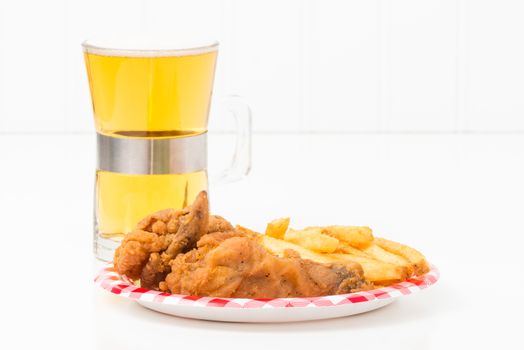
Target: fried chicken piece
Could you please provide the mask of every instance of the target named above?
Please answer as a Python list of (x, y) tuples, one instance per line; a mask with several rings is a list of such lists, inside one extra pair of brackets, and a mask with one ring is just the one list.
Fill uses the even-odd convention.
[(364, 279), (362, 270), (358, 264), (353, 268), (336, 264), (322, 264), (300, 258), (296, 252), (287, 252), (285, 257), (281, 258), (273, 255), (260, 245), (252, 234), (235, 231), (220, 232), (206, 235), (198, 243), (198, 248), (176, 257), (171, 263), (171, 272), (167, 275), (165, 283), (160, 283), (160, 289), (179, 294), (206, 296), (251, 298), (304, 297), (346, 293), (370, 288), (370, 284)]
[(159, 283), (165, 280), (165, 278), (170, 271), (170, 266), (169, 264), (173, 258), (173, 257), (165, 253), (155, 253), (150, 254), (147, 264), (144, 266), (140, 275), (140, 279), (141, 287), (152, 289), (158, 289)]
[[(140, 278), (142, 287), (153, 289), (158, 289), (159, 284), (164, 281), (167, 275), (171, 270), (170, 263), (173, 258), (167, 251), (161, 254), (155, 253), (151, 254), (148, 262), (143, 269)], [(209, 221), (207, 229), (207, 233), (227, 234), (229, 231), (233, 230), (233, 226), (225, 219), (219, 216), (211, 215), (213, 216), (209, 216)], [(207, 235), (203, 235), (201, 239), (197, 242), (206, 242)]]
[(195, 247), (197, 242), (202, 236), (208, 232), (209, 214), (207, 193), (203, 191), (199, 193), (199, 194), (187, 214), (183, 215), (180, 219), (180, 224), (176, 233), (166, 252), (169, 256), (174, 257), (180, 253), (187, 251)]
[(136, 230), (126, 235), (120, 247), (116, 250), (114, 258), (115, 267), (119, 273), (132, 279), (136, 279), (140, 276), (142, 269), (148, 260), (149, 256), (152, 252), (157, 252), (166, 249), (168, 245), (168, 241), (165, 236), (159, 236), (155, 233), (141, 230)]
[(163, 280), (170, 270), (169, 262), (180, 253), (185, 252), (195, 247), (198, 239), (207, 233), (209, 218), (207, 192), (201, 191), (191, 206), (180, 210), (168, 209), (160, 211), (148, 216), (139, 222), (136, 229), (127, 235), (115, 252), (114, 263), (117, 272), (132, 279), (140, 279), (143, 287), (157, 290), (159, 282)]
[(142, 230), (150, 232), (154, 232), (161, 235), (170, 233), (172, 234), (177, 232), (179, 228), (180, 224), (180, 217), (187, 213), (191, 207), (189, 207), (182, 209), (167, 209), (159, 211), (147, 216), (138, 223), (136, 229)]
[(173, 235), (178, 231), (180, 218), (184, 214), (183, 210), (166, 209), (148, 216), (139, 222), (135, 230), (126, 235), (120, 246), (116, 249), (114, 259), (115, 267), (119, 273), (133, 279), (139, 279), (144, 266), (147, 262), (151, 253), (164, 251), (172, 241)]
[(223, 217), (216, 215), (211, 215), (210, 217), (209, 215), (209, 220), (207, 233), (221, 232), (233, 230), (233, 227), (230, 222), (223, 218)]

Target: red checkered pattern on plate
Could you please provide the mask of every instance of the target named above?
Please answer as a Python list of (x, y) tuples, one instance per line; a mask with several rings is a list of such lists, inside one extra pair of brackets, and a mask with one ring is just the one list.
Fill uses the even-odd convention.
[(99, 272), (94, 282), (112, 293), (132, 299), (162, 303), (167, 304), (188, 305), (199, 307), (246, 308), (278, 308), (301, 307), (323, 307), (353, 303), (359, 303), (377, 299), (387, 299), (409, 294), (426, 288), (436, 282), (439, 277), (439, 272), (434, 265), (426, 275), (414, 277), (406, 281), (389, 286), (368, 291), (346, 294), (304, 298), (259, 298), (255, 299), (203, 297), (171, 294), (138, 287), (126, 278), (122, 278), (114, 269), (113, 264), (109, 264)]

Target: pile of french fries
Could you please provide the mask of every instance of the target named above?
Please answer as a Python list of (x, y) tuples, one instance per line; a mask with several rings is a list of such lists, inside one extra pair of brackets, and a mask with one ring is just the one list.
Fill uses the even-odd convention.
[(341, 226), (309, 227), (299, 230), (289, 228), (290, 218), (282, 218), (271, 221), (267, 226), (265, 234), (261, 236), (261, 244), (274, 254), (278, 256), (284, 256), (287, 249), (291, 249), (298, 253), (302, 258), (323, 263), (359, 263), (364, 271), (364, 276), (376, 286), (385, 286), (405, 280), (415, 275), (421, 275), (429, 271), (429, 266), (424, 256), (415, 249), (405, 245), (385, 239), (374, 237), (371, 228), (363, 226)]

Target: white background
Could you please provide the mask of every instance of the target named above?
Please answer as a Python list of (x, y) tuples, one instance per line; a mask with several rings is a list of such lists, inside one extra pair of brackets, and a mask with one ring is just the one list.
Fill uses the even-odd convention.
[[(364, 1), (320, 0), (297, 1), (207, 0), (183, 1), (165, 0), (15, 1), (1, 0), (0, 8), (0, 132), (89, 132), (93, 130), (88, 89), (80, 44), (84, 39), (115, 33), (144, 31), (178, 36), (207, 35), (221, 41), (215, 95), (237, 94), (247, 98), (253, 110), (255, 131), (274, 132), (512, 132), (524, 130), (524, 46), (521, 41), (524, 31), (524, 2), (517, 0), (368, 0)], [(212, 118), (212, 130), (228, 129), (228, 121)]]
[[(263, 1), (204, 0), (196, 1), (65, 1), (0, 1), (0, 220), (2, 233), (1, 252), (2, 348), (17, 349), (223, 349), (378, 349), (521, 348), (524, 307), (523, 243), (524, 151), (524, 1), (457, 0)], [(80, 43), (87, 38), (122, 32), (146, 32), (185, 36), (204, 33), (221, 41), (215, 95), (239, 94), (251, 104), (254, 119), (253, 166), (250, 176), (242, 182), (211, 187), (212, 210), (236, 223), (261, 231), (272, 218), (290, 215), (296, 227), (337, 223), (370, 225), (377, 235), (404, 242), (420, 249), (441, 270), (441, 280), (431, 289), (400, 300), (382, 310), (358, 316), (326, 321), (272, 325), (222, 324), (170, 317), (149, 311), (93, 287), (92, 214), (95, 147), (89, 93)], [(211, 117), (210, 169), (220, 169), (231, 150), (230, 120), (216, 113)]]

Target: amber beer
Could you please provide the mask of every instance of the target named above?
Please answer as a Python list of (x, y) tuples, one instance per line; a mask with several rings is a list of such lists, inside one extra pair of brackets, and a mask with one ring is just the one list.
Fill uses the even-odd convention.
[(85, 57), (94, 110), (97, 132), (116, 137), (166, 137), (189, 136), (206, 132), (217, 55), (215, 51), (177, 56), (156, 56), (141, 57), (110, 56), (86, 52)]
[[(177, 143), (204, 137), (207, 130), (208, 119), (217, 53), (217, 44), (189, 50), (161, 51), (99, 49), (84, 43), (85, 62), (87, 69), (99, 146), (99, 157), (109, 159), (103, 166), (99, 165), (96, 174), (95, 205), (95, 255), (105, 260), (110, 260), (114, 248), (125, 234), (132, 230), (140, 219), (153, 212), (166, 208), (181, 208), (193, 201), (199, 191), (207, 189), (208, 184), (206, 168), (196, 167), (171, 171), (169, 167), (156, 167), (165, 170), (155, 171), (150, 169), (135, 171), (135, 163), (142, 161), (137, 142), (147, 148), (144, 157), (155, 150), (154, 161), (164, 161), (160, 157), (172, 152)], [(122, 160), (117, 157), (131, 158)]]

